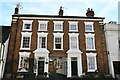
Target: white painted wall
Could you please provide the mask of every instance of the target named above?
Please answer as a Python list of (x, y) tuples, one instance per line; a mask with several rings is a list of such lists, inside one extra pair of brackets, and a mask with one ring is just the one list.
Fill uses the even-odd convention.
[(107, 49), (107, 51), (109, 51), (108, 57), (109, 65), (110, 75), (111, 73), (114, 78), (114, 70), (113, 65), (113, 61), (120, 61), (118, 58), (119, 56), (118, 55), (119, 51), (118, 40), (119, 34), (118, 36), (119, 33), (117, 32), (120, 32), (120, 28), (118, 28), (118, 24), (105, 24), (104, 28), (106, 41)]
[[(8, 44), (9, 43), (9, 37), (6, 42), (4, 43), (4, 45), (2, 45), (2, 50), (1, 47), (0, 48), (2, 51), (1, 51), (0, 55), (1, 54), (1, 58), (0, 58), (0, 61), (2, 59), (2, 56), (3, 56), (3, 61), (0, 62), (0, 78), (3, 78), (4, 70), (5, 69), (6, 58), (7, 58)], [(1, 43), (0, 43), (0, 46), (1, 46)], [(3, 49), (5, 50), (3, 51)], [(5, 52), (3, 53), (3, 52)], [(5, 47), (4, 46), (5, 46)], [(3, 48), (4, 47), (4, 48)]]

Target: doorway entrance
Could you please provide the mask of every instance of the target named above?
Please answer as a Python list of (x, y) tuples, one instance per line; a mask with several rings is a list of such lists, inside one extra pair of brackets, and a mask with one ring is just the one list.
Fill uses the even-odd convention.
[(44, 61), (38, 61), (38, 75), (44, 75)]
[(78, 76), (78, 72), (77, 65), (77, 58), (72, 58), (71, 65), (71, 70), (72, 76)]
[(113, 61), (114, 71), (115, 77), (119, 79), (120, 79), (120, 71), (119, 64), (120, 66), (120, 61)]

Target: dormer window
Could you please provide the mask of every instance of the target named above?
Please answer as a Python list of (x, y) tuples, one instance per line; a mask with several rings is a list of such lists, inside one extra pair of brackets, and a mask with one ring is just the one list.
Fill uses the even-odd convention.
[(32, 24), (33, 20), (23, 20), (23, 29), (21, 30), (26, 31), (31, 31), (32, 29)]

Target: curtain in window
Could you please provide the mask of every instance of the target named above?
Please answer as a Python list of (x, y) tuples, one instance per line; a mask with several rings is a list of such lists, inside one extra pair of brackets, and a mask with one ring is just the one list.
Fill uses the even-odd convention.
[(95, 57), (88, 57), (88, 60), (89, 70), (94, 70), (95, 68)]
[(71, 48), (75, 48), (76, 50), (77, 46), (77, 37), (71, 37)]

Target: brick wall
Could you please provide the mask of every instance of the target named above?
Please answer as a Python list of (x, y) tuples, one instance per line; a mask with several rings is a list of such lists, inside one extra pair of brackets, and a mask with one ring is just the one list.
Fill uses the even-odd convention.
[[(21, 18), (20, 20), (19, 18), (18, 23), (12, 23), (11, 28), (10, 41), (8, 51), (8, 56), (5, 70), (5, 74), (12, 73), (13, 75), (17, 75), (18, 64), (19, 60), (19, 52), (21, 52), (26, 51), (31, 52), (30, 57), (30, 69), (33, 69), (34, 59), (34, 55), (33, 51), (37, 48), (37, 32), (41, 32), (39, 31), (38, 30), (38, 21), (39, 20), (35, 19), (32, 24), (31, 46), (30, 49), (32, 50), (20, 50), (21, 41), (21, 37), (22, 25), (23, 23)], [(97, 53), (97, 63), (98, 71), (104, 73), (108, 73), (108, 69), (107, 52), (105, 42), (104, 32), (103, 30), (103, 26), (100, 26), (99, 21), (94, 21), (95, 39), (95, 45), (96, 51), (93, 52)], [(62, 32), (64, 33), (63, 40), (63, 46), (64, 50), (60, 51), (56, 50), (53, 50), (53, 42), (54, 38), (53, 33), (55, 33), (54, 28), (54, 26), (53, 21), (55, 20), (51, 20), (45, 19), (49, 21), (48, 24), (48, 31), (46, 31), (48, 34), (47, 43), (47, 47), (50, 52), (49, 56), (66, 56), (67, 58), (67, 52), (69, 48), (69, 34), (68, 36), (69, 31), (69, 27), (68, 20), (62, 20), (64, 21), (63, 26), (64, 24), (63, 30)], [(79, 49), (83, 52), (82, 55), (82, 60), (83, 72), (87, 72), (87, 66), (86, 51), (85, 34), (85, 27), (84, 20), (79, 20), (78, 22), (79, 28), (78, 26), (79, 32)]]

